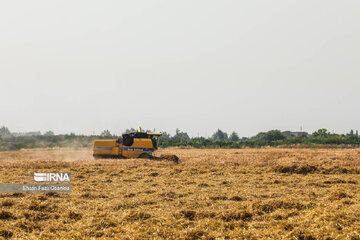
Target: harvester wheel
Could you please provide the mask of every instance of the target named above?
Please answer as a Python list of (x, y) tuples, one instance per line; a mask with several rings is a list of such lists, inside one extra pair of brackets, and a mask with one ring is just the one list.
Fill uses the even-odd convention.
[(128, 134), (124, 134), (123, 137), (123, 145), (125, 146), (129, 146), (133, 145), (134, 140), (133, 137), (132, 137)]

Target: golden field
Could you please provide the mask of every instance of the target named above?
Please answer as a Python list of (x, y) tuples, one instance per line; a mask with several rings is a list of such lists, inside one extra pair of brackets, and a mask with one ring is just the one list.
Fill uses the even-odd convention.
[(179, 165), (169, 161), (156, 161), (140, 159), (118, 160), (94, 160), (89, 150), (26, 150), (0, 153), (0, 183), (33, 183), (32, 172), (72, 172), (72, 194), (0, 194), (0, 237), (23, 239), (102, 239), (112, 238), (121, 239), (305, 239), (360, 239), (360, 149), (283, 149), (265, 148), (263, 149), (238, 149), (234, 150), (214, 149), (207, 150), (191, 149), (165, 149), (158, 152), (176, 154), (180, 159)]

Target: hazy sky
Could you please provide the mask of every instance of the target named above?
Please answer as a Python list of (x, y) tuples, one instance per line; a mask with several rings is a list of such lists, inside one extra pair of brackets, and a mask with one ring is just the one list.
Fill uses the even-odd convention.
[(276, 0), (226, 1), (197, 0), (167, 1), (39, 1), (0, 1), (0, 126), (5, 125), (15, 132), (39, 130), (43, 132), (50, 129), (58, 133), (76, 132), (86, 134), (99, 133), (106, 128), (118, 135), (127, 128), (140, 126), (174, 133), (176, 128), (189, 132), (192, 136), (201, 135), (208, 136), (218, 128), (229, 132), (235, 130), (242, 136), (250, 136), (269, 129), (299, 130), (301, 125), (305, 131), (311, 132), (321, 127), (338, 132), (348, 132), (351, 128), (360, 130), (360, 0), (335, 1), (327, 0), (309, 1)]

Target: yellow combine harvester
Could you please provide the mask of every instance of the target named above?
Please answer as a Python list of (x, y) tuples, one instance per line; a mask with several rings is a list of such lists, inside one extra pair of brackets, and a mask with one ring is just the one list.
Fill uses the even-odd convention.
[(141, 132), (141, 128), (139, 127), (137, 132), (127, 134), (123, 134), (122, 137), (116, 140), (95, 140), (93, 148), (93, 156), (96, 158), (151, 158), (153, 153), (158, 147), (158, 143), (159, 137), (163, 134), (159, 133), (151, 133)]

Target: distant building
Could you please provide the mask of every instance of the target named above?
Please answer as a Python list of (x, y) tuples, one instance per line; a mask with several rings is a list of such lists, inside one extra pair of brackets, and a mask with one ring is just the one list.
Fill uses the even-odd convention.
[(282, 135), (286, 138), (299, 137), (307, 137), (310, 135), (306, 132), (298, 132), (284, 131), (283, 133), (282, 131)]

